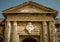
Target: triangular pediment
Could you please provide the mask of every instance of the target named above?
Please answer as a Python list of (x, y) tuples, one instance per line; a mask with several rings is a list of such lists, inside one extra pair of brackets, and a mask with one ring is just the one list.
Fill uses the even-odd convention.
[(4, 10), (3, 13), (21, 13), (21, 12), (26, 13), (33, 12), (31, 13), (35, 12), (39, 13), (44, 12), (56, 12), (56, 10), (43, 6), (34, 2), (30, 1), (28, 2), (26, 2), (24, 3), (11, 8)]
[(6, 13), (47, 13), (48, 15), (48, 13), (53, 15), (56, 16), (58, 12), (55, 10), (42, 5), (35, 2), (29, 1), (30, 2), (26, 2), (22, 4), (18, 5), (14, 7), (9, 8), (3, 11), (3, 14), (4, 16), (8, 14)]

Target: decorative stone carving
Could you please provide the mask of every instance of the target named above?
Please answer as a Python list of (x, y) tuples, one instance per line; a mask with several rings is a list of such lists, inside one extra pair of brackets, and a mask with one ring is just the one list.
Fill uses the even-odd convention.
[(31, 31), (34, 30), (34, 27), (31, 22), (29, 22), (26, 27), (26, 29), (29, 33), (33, 32)]

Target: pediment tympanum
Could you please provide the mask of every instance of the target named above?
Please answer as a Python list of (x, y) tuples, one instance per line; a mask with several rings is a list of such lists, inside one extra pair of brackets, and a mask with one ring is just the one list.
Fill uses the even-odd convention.
[(46, 12), (44, 10), (37, 8), (33, 6), (34, 7), (29, 7), (27, 6), (23, 8), (17, 10), (17, 12), (26, 13), (39, 13)]

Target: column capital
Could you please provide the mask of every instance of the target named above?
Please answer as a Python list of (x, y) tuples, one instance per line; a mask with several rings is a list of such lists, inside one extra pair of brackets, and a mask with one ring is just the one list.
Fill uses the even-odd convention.
[(45, 20), (43, 23), (44, 28), (45, 27), (47, 26), (47, 22)]
[(13, 21), (14, 24), (17, 24), (17, 21)]

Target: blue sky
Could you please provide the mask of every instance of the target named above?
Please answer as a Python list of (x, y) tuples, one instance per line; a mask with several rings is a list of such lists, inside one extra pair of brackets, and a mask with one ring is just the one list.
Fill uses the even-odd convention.
[[(3, 18), (2, 11), (6, 9), (17, 5), (25, 2), (29, 0), (0, 0), (0, 18)], [(58, 10), (58, 14), (57, 18), (60, 18), (60, 0), (31, 0), (33, 1), (43, 5), (54, 9), (57, 10)]]

